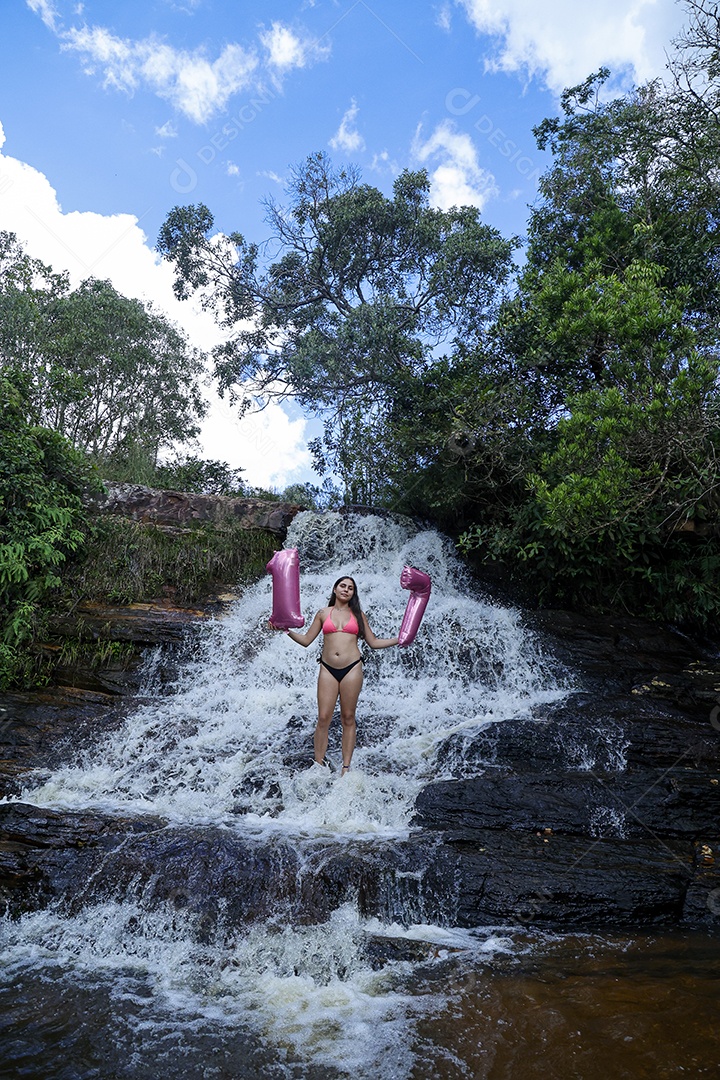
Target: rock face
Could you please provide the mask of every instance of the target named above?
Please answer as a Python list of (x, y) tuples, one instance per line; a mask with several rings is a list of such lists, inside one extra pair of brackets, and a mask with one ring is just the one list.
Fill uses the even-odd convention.
[(640, 619), (592, 619), (563, 612), (545, 612), (537, 618), (554, 652), (579, 672), (578, 689), (559, 706), (550, 706), (527, 720), (490, 726), (468, 744), (459, 738), (449, 738), (439, 753), (445, 768), (458, 777), (427, 786), (417, 798), (415, 825), (436, 832), (454, 862), (462, 900), (459, 917), (471, 925), (508, 917), (553, 926), (692, 925), (720, 931), (720, 665), (714, 651)]
[[(50, 688), (35, 696), (41, 714), (54, 715), (56, 708), (62, 713), (70, 694), (82, 714), (78, 696), (85, 692), (99, 716), (118, 703), (112, 700), (137, 693), (144, 653), (150, 648), (181, 646), (196, 627), (221, 614), (225, 606), (239, 595), (234, 585), (211, 580), (192, 607), (175, 603), (176, 588), (163, 586), (161, 595), (148, 598), (146, 602), (124, 603), (101, 602), (79, 599), (66, 612), (54, 611), (47, 620), (47, 639), (40, 651), (51, 664), (54, 689)], [(209, 524), (221, 528), (231, 525), (277, 537), (276, 547), (284, 539), (289, 524), (302, 507), (292, 504), (150, 489), (145, 486), (107, 482), (107, 494), (93, 498), (91, 505), (96, 513), (114, 515), (175, 535), (188, 534), (198, 525)], [(18, 709), (18, 695), (9, 695), (7, 709), (10, 713)]]
[(77, 605), (71, 613), (53, 616), (52, 631), (55, 636), (73, 638), (81, 632), (86, 639), (97, 641), (110, 636), (113, 641), (133, 643), (142, 646), (177, 643), (186, 636), (188, 629), (205, 621), (219, 604), (194, 608), (178, 607), (168, 600), (157, 600), (151, 603), (105, 604), (87, 601)]
[[(558, 704), (543, 706), (525, 718), (489, 726), (471, 739), (451, 735), (438, 750), (438, 768), (447, 779), (427, 786), (417, 799), (413, 833), (405, 841), (320, 845), (309, 862), (281, 838), (264, 844), (219, 828), (172, 829), (157, 820), (47, 811), (17, 803), (0, 806), (0, 907), (16, 913), (60, 898), (71, 907), (88, 901), (76, 882), (92, 880), (102, 896), (119, 896), (131, 886), (150, 904), (172, 901), (212, 924), (221, 906), (228, 923), (240, 926), (283, 910), (292, 922), (318, 922), (345, 900), (356, 899), (363, 914), (389, 920), (407, 919), (465, 926), (505, 924), (536, 925), (560, 930), (658, 927), (720, 928), (720, 665), (712, 649), (640, 620), (591, 619), (562, 612), (545, 612), (535, 618), (552, 651), (577, 672), (576, 689)], [(139, 687), (130, 679), (2, 698), (0, 708), (0, 795), (19, 795), (26, 769), (69, 763), (121, 721)], [(168, 641), (168, 675), (171, 679), (173, 641), (203, 618), (203, 611), (124, 609), (129, 641)], [(95, 614), (98, 633), (109, 613), (100, 607)]]
[(263, 529), (284, 537), (293, 518), (302, 508), (296, 505), (262, 500), (179, 492), (171, 490), (157, 490), (139, 485), (106, 482), (107, 495), (94, 499), (93, 505), (100, 512), (122, 516), (138, 522), (168, 528), (183, 528), (204, 522), (219, 525), (234, 523), (248, 529)]
[(18, 795), (22, 787), (24, 774), (34, 768), (49, 769), (66, 762), (72, 762), (84, 747), (122, 723), (128, 703), (109, 693), (63, 687), (49, 687), (35, 692), (7, 693), (0, 696), (0, 798)]

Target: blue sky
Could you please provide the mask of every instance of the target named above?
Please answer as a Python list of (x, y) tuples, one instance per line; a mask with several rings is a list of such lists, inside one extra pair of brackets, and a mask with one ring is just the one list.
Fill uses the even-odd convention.
[[(556, 112), (560, 91), (605, 63), (612, 68), (618, 90), (663, 73), (666, 48), (683, 23), (683, 9), (671, 0), (598, 0), (592, 7), (568, 0), (550, 0), (542, 5), (524, 0), (374, 0), (270, 0), (252, 4), (213, 0), (66, 0), (3, 0), (0, 12), (0, 228), (15, 231), (31, 253), (80, 280), (90, 275), (110, 279), (121, 292), (151, 300), (170, 314), (203, 349), (219, 339), (208, 316), (172, 298), (170, 270), (158, 261), (153, 245), (167, 212), (178, 203), (205, 202), (221, 230), (238, 230), (256, 242), (268, 238), (260, 200), (269, 195), (281, 200), (289, 168), (316, 150), (326, 150), (338, 163), (357, 162), (367, 180), (389, 193), (396, 173), (407, 167), (429, 169), (433, 202), (440, 207), (471, 202), (503, 234), (521, 234), (545, 159), (535, 146), (531, 127)], [(279, 486), (311, 477), (306, 441), (316, 429), (297, 410), (275, 406), (239, 421), (227, 404), (215, 400), (201, 439), (204, 454), (244, 467), (251, 483)]]

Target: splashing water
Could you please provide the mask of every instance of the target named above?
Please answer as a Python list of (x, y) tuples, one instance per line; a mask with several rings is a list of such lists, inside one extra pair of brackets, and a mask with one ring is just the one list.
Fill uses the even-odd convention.
[[(398, 587), (402, 566), (409, 563), (431, 573), (434, 591), (416, 642), (408, 648), (372, 651), (365, 646), (365, 680), (358, 708), (358, 745), (350, 774), (342, 778), (311, 765), (319, 641), (306, 650), (268, 628), (271, 583), (268, 577), (251, 587), (225, 618), (213, 624), (182, 673), (175, 692), (141, 706), (106, 746), (88, 755), (79, 767), (61, 769), (21, 797), (38, 805), (154, 813), (174, 822), (231, 824), (298, 834), (397, 835), (406, 832), (418, 790), (438, 777), (435, 750), (449, 735), (470, 737), (482, 726), (526, 714), (537, 704), (556, 700), (568, 692), (515, 611), (479, 599), (447, 540), (404, 519), (354, 515), (303, 513), (296, 518), (286, 542), (300, 550), (302, 602), (307, 624), (327, 601), (334, 581), (343, 573), (357, 579), (361, 604), (376, 635), (396, 635), (408, 596)], [(339, 718), (331, 728), (330, 756), (339, 761)]]
[[(215, 1042), (260, 1038), (297, 1061), (327, 1068), (330, 1075), (409, 1079), (417, 1060), (418, 1022), (437, 1013), (467, 988), (472, 972), (526, 947), (492, 931), (474, 932), (420, 925), (405, 929), (360, 918), (351, 904), (340, 906), (326, 923), (313, 926), (257, 926), (239, 935), (220, 927), (211, 939), (199, 941), (191, 917), (168, 906), (150, 911), (133, 902), (93, 904), (71, 918), (49, 909), (24, 916), (17, 922), (0, 919), (0, 941), (4, 946), (0, 974), (0, 990), (15, 983), (21, 990), (31, 971), (42, 971), (45, 984), (56, 983), (65, 997), (85, 987), (96, 998), (109, 992), (113, 1013), (133, 1019), (130, 1035), (119, 1023), (116, 1035), (127, 1044), (109, 1052), (109, 1062), (173, 1032), (176, 1040), (208, 1033)], [(422, 945), (427, 983), (422, 994), (412, 993), (418, 965), (403, 957), (372, 961), (372, 946), (378, 932), (401, 951)], [(221, 1075), (266, 1075), (253, 1071)], [(183, 1069), (167, 1075), (188, 1075)], [(268, 1067), (267, 1076), (279, 1075)]]

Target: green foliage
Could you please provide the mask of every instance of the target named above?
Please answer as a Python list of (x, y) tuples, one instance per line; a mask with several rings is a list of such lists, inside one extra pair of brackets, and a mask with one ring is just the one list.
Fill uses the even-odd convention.
[(405, 171), (395, 180), (392, 199), (362, 182), (356, 169), (334, 170), (325, 154), (313, 154), (293, 174), (287, 207), (267, 202), (268, 219), (279, 257), (262, 268), (258, 249), (237, 233), (212, 238), (213, 218), (206, 206), (174, 208), (161, 230), (158, 248), (175, 266), (177, 295), (183, 299), (197, 291), (232, 335), (215, 353), (216, 374), (221, 388), (235, 395), (249, 391), (261, 397), (290, 395), (325, 419), (327, 427), (315, 458), (340, 474), (354, 501), (353, 489), (368, 488), (368, 470), (373, 467), (375, 482), (382, 485), (382, 469), (375, 466), (358, 428), (358, 417), (375, 428), (386, 421), (398, 398), (414, 392), (430, 374), (443, 349), (454, 350), (459, 335), (471, 343), (482, 337), (510, 271), (514, 243), (481, 222), (477, 209), (466, 206), (443, 211), (430, 207), (427, 173)]
[(157, 466), (151, 486), (167, 489), (173, 489), (184, 492), (195, 492), (214, 495), (236, 496), (241, 497), (247, 493), (242, 478), (243, 469), (233, 469), (225, 462), (200, 458), (190, 455), (177, 455), (174, 460)]
[(129, 441), (109, 459), (102, 462), (102, 470), (103, 480), (116, 482), (137, 484), (149, 487), (162, 487), (156, 481), (158, 469), (155, 453), (143, 445), (134, 441)]
[(242, 479), (243, 468), (233, 469), (226, 462), (201, 458), (195, 455), (178, 453), (168, 461), (158, 463), (143, 445), (132, 442), (103, 464), (103, 478), (108, 481), (138, 484), (161, 490), (171, 489), (184, 492), (241, 497), (247, 496), (248, 490)]
[(84, 557), (74, 562), (64, 575), (62, 595), (69, 604), (80, 599), (121, 603), (146, 602), (168, 594), (180, 605), (195, 603), (219, 584), (234, 585), (251, 581), (262, 573), (275, 548), (275, 538), (271, 534), (241, 528), (236, 525), (217, 527), (205, 524), (189, 530), (167, 531), (153, 526), (141, 525), (119, 517), (103, 516), (93, 522)]
[[(404, 171), (387, 198), (352, 169), (335, 170), (323, 153), (310, 156), (293, 174), (285, 206), (266, 203), (275, 248), (268, 259), (239, 233), (213, 236), (214, 220), (206, 206), (174, 208), (162, 228), (158, 248), (174, 264), (176, 295), (198, 295), (229, 334), (214, 355), (216, 377), (233, 400), (292, 396), (326, 422), (323, 434), (311, 444), (318, 472), (341, 478), (345, 501), (385, 506), (432, 518), (461, 534), (463, 548), (509, 564), (541, 601), (639, 612), (708, 630), (720, 616), (720, 415), (720, 246), (718, 11), (703, 0), (683, 0), (691, 21), (669, 65), (673, 83), (654, 82), (608, 101), (605, 68), (562, 95), (560, 113), (537, 126), (538, 143), (553, 156), (529, 219), (526, 258), (512, 295), (507, 294), (514, 243), (483, 224), (474, 208), (432, 208), (427, 174)], [(76, 433), (72, 437), (105, 461), (109, 477), (222, 494), (244, 490), (238, 469), (188, 456), (158, 467), (158, 450), (188, 437), (199, 414), (195, 384), (200, 369), (182, 361), (183, 347), (155, 318), (92, 280), (72, 294), (66, 278), (27, 258), (8, 235), (0, 236), (0, 361), (39, 419), (50, 416), (59, 430), (89, 431), (85, 404), (105, 401), (102, 377), (109, 371), (112, 400), (131, 400), (140, 410), (118, 418), (106, 447)], [(148, 598), (184, 580), (184, 600), (199, 596), (210, 580), (233, 580), (248, 560), (263, 564), (270, 551), (243, 549), (249, 534), (203, 529), (185, 538), (108, 519), (96, 527), (94, 555), (74, 571), (73, 592), (125, 600)], [(54, 551), (71, 551), (71, 525), (62, 508), (35, 518), (31, 540), (20, 535), (6, 551), (5, 588), (20, 590), (13, 611), (15, 638), (29, 635), (36, 611), (27, 581), (48, 590), (57, 576)], [(321, 487), (292, 485), (281, 497), (310, 506), (332, 506), (339, 496), (328, 479)], [(256, 489), (245, 494), (273, 500), (278, 494)], [(124, 326), (122, 342), (112, 337), (115, 324)]]
[(197, 421), (207, 410), (197, 384), (204, 370), (203, 356), (167, 318), (139, 301), (120, 296), (110, 283), (90, 278), (73, 290), (66, 275), (59, 275), (25, 254), (13, 234), (0, 232), (0, 371), (18, 389), (34, 422), (60, 433), (100, 465), (126, 460), (140, 449), (154, 464), (161, 449), (194, 437), (199, 430)]
[(567, 401), (568, 414), (558, 422), (554, 448), (541, 456), (537, 471), (527, 475), (527, 496), (500, 523), (475, 525), (460, 540), (464, 550), (480, 549), (487, 557), (503, 559), (516, 567), (518, 575), (533, 583), (540, 600), (603, 608), (620, 607), (706, 630), (720, 611), (720, 547), (716, 524), (720, 518), (720, 407), (717, 394), (718, 366), (691, 352), (684, 369), (662, 381), (650, 376), (623, 389), (617, 386), (589, 390)]
[(342, 499), (340, 493), (328, 479), (320, 486), (309, 483), (297, 483), (289, 485), (278, 495), (282, 501), (290, 504), (297, 505), (309, 510), (322, 510), (335, 508), (342, 504)]
[(54, 664), (64, 667), (86, 667), (92, 670), (118, 664), (122, 668), (128, 668), (139, 652), (134, 642), (124, 642), (103, 638), (86, 642), (79, 637), (63, 640), (58, 656), (54, 658)]
[[(720, 193), (715, 177), (720, 146), (720, 127), (714, 107), (701, 110), (696, 92), (669, 91), (659, 82), (650, 83), (612, 101), (601, 101), (599, 93), (609, 74), (605, 68), (579, 86), (565, 91), (561, 101), (563, 115), (545, 121), (535, 130), (540, 146), (551, 150), (555, 160), (540, 182), (542, 201), (531, 212), (528, 233), (528, 263), (523, 285), (530, 288), (555, 260), (570, 270), (581, 269), (592, 260), (600, 262), (603, 273), (621, 271), (637, 260), (664, 266), (666, 288), (686, 290), (685, 310), (697, 333), (709, 332), (713, 341), (720, 310), (720, 263), (715, 235)], [(718, 105), (718, 83), (709, 94)]]
[[(613, 101), (602, 100), (606, 69), (563, 93), (560, 114), (536, 128), (539, 144), (552, 152), (553, 162), (541, 181), (541, 198), (530, 215), (527, 257), (516, 295), (505, 306), (497, 323), (495, 365), (498, 386), (512, 407), (491, 437), (504, 461), (513, 453), (523, 482), (503, 489), (500, 503), (481, 490), (474, 520), (465, 530), (461, 545), (487, 559), (502, 559), (541, 601), (589, 608), (624, 608), (706, 631), (715, 628), (720, 611), (720, 471), (717, 458), (720, 441), (720, 281), (717, 234), (720, 206), (717, 165), (720, 148), (717, 9), (687, 0), (694, 17), (689, 36), (671, 61), (676, 85), (649, 84)], [(488, 448), (468, 454), (463, 466), (470, 477)], [(481, 431), (469, 424), (471, 444)]]
[(85, 518), (80, 495), (93, 481), (85, 460), (57, 433), (27, 422), (23, 400), (13, 385), (0, 376), (0, 642), (0, 688), (29, 674), (28, 660), (25, 651), (33, 637), (39, 613), (39, 605), (47, 593), (59, 585), (61, 568), (71, 554), (77, 551), (84, 539)]

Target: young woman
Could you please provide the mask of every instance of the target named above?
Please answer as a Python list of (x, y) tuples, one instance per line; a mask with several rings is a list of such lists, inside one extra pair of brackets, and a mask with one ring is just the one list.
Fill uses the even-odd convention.
[(286, 631), (292, 640), (307, 648), (322, 631), (324, 638), (317, 689), (318, 707), (318, 720), (314, 736), (314, 756), (316, 764), (325, 765), (329, 729), (338, 696), (340, 700), (342, 728), (342, 776), (349, 770), (356, 740), (356, 707), (363, 680), (362, 657), (358, 647), (358, 639), (363, 638), (371, 648), (376, 649), (398, 645), (399, 638), (380, 639), (373, 633), (361, 608), (354, 579), (346, 575), (335, 582), (328, 606), (319, 610), (304, 635), (295, 630)]

